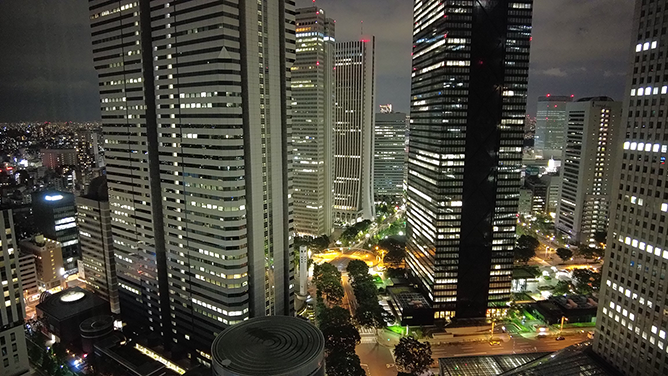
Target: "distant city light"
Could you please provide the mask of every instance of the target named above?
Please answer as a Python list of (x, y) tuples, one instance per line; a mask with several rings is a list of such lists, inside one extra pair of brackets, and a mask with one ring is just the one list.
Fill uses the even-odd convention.
[(50, 201), (58, 201), (64, 198), (63, 197), (62, 195), (47, 195), (46, 197), (45, 195), (45, 200)]

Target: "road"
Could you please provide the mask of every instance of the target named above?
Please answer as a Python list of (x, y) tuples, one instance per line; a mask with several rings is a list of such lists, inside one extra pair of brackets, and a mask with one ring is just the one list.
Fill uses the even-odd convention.
[(394, 360), (389, 347), (385, 345), (377, 344), (379, 343), (372, 344), (368, 344), (361, 344), (356, 347), (356, 354), (360, 357), (360, 361), (367, 375), (368, 376), (396, 375), (396, 370), (394, 366)]
[(349, 309), (351, 316), (355, 317), (354, 315), (358, 306), (356, 300), (352, 286), (350, 283), (348, 273), (342, 273), (342, 283), (344, 290), (344, 296), (342, 306), (343, 306)]
[(432, 356), (437, 362), (438, 358), (466, 356), (471, 356), (494, 355), (524, 353), (537, 352), (553, 352), (572, 345), (588, 340), (586, 333), (577, 335), (565, 336), (565, 340), (560, 341), (556, 341), (554, 336), (550, 336), (542, 339), (531, 339), (515, 336), (509, 341), (496, 346), (490, 346), (488, 342), (463, 343), (439, 345), (432, 343)]
[[(381, 231), (387, 228), (404, 214), (404, 211), (399, 210), (392, 215), (388, 217), (382, 222), (378, 225), (373, 225), (372, 223), (373, 228), (370, 228), (369, 233), (370, 237), (374, 236)], [(364, 244), (368, 242), (368, 239), (362, 239), (357, 243), (351, 246), (351, 248), (363, 248)]]

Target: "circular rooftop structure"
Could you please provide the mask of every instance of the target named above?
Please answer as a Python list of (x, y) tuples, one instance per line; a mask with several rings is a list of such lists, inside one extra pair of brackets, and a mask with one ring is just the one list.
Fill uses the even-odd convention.
[(114, 319), (113, 316), (107, 315), (103, 315), (99, 316), (95, 316), (87, 319), (80, 324), (79, 328), (82, 336), (90, 336), (94, 337), (102, 335), (107, 334), (113, 330)]
[(223, 331), (214, 341), (212, 345), (213, 371), (214, 376), (250, 376), (254, 375), (273, 376), (301, 376), (324, 375), (324, 338), (322, 334), (316, 327), (305, 320), (293, 317), (281, 316), (270, 316), (251, 319), (235, 325)]
[(60, 298), (61, 302), (68, 303), (70, 303), (78, 301), (82, 299), (86, 296), (84, 292), (80, 291), (70, 291), (60, 296)]

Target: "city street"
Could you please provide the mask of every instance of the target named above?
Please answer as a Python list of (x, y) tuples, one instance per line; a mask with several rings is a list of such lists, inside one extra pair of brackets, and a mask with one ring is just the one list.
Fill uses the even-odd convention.
[(507, 342), (501, 342), (501, 344), (496, 346), (492, 346), (487, 342), (444, 344), (438, 345), (432, 342), (432, 353), (435, 360), (439, 358), (459, 356), (469, 356), (492, 355), (538, 352), (553, 352), (568, 346), (588, 340), (586, 333), (567, 336), (561, 341), (556, 341), (554, 336), (550, 336), (540, 339), (539, 338), (533, 339), (515, 336)]
[(342, 306), (346, 308), (350, 311), (351, 316), (354, 316), (355, 312), (357, 308), (357, 304), (353, 289), (350, 283), (348, 273), (344, 272), (342, 275), (342, 283), (344, 290), (344, 296)]
[(362, 367), (364, 368), (368, 376), (374, 376), (391, 375), (396, 374), (396, 370), (394, 367), (394, 360), (390, 348), (386, 345), (375, 343), (372, 344), (368, 343), (364, 343), (356, 346), (356, 352), (360, 359)]

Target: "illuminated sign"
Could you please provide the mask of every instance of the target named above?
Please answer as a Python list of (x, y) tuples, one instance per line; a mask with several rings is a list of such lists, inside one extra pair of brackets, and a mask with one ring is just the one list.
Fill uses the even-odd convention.
[(64, 198), (63, 197), (62, 195), (47, 195), (46, 197), (45, 195), (45, 200), (50, 201), (58, 201)]

